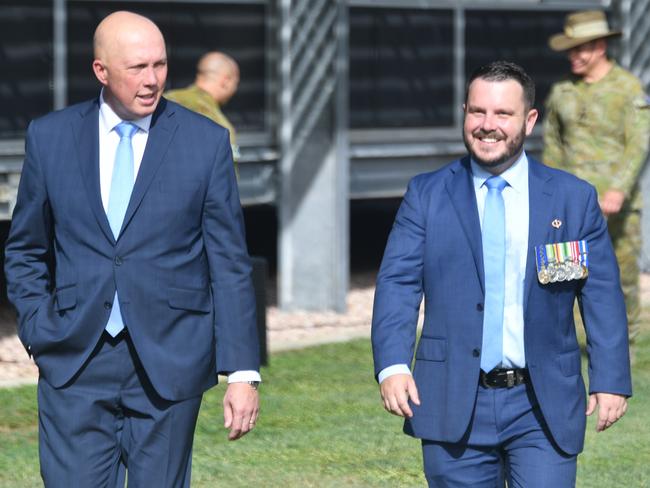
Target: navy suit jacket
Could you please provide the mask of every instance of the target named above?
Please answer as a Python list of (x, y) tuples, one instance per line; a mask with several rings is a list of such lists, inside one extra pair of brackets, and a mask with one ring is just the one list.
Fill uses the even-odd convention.
[[(414, 416), (405, 422), (405, 431), (420, 438), (457, 443), (467, 431), (475, 402), (479, 380), (483, 319), (484, 285), (481, 232), (469, 157), (434, 172), (417, 176), (410, 183), (389, 238), (377, 280), (372, 327), (372, 340), (376, 374), (392, 364), (411, 364), (415, 352), (414, 375), (421, 402), (420, 407), (412, 405)], [(524, 337), (526, 362), (541, 411), (556, 442), (563, 451), (573, 454), (580, 452), (584, 443), (586, 396), (581, 371), (581, 352), (577, 341), (573, 315), (574, 301), (578, 299), (586, 325), (590, 392), (605, 392), (631, 395), (631, 385), (626, 315), (617, 266), (606, 224), (599, 209), (596, 192), (591, 185), (567, 173), (547, 167), (529, 157), (529, 205), (530, 219), (524, 293)], [(537, 279), (534, 246), (542, 244), (587, 239), (589, 254), (589, 275), (587, 279), (542, 285)], [(423, 295), (425, 310), (424, 327), (416, 350), (416, 322)], [(555, 218), (563, 223), (558, 229), (550, 225)]]
[(260, 369), (251, 268), (245, 242), (242, 216), (227, 131), (213, 122), (162, 98), (152, 118), (147, 144), (119, 238), (113, 236), (101, 201), (99, 173), (98, 100), (86, 102), (47, 115), (29, 124), (26, 140), (26, 154), (12, 224), (6, 247), (5, 267), (9, 297), (17, 309), (19, 337), (39, 366), (40, 375), (57, 388), (73, 377), (96, 346), (107, 322), (114, 295), (118, 289), (121, 311), (138, 355), (156, 391), (165, 399), (178, 400), (198, 395), (216, 383), (218, 372)]

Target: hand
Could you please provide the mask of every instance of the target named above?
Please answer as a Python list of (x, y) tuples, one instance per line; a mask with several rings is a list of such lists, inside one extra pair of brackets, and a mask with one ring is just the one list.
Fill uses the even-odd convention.
[(380, 385), (380, 393), (386, 410), (391, 413), (398, 416), (411, 418), (413, 414), (408, 402), (409, 398), (415, 404), (419, 406), (420, 402), (416, 385), (412, 376), (407, 374), (396, 374), (384, 379)]
[(232, 441), (240, 438), (253, 429), (257, 420), (259, 413), (259, 396), (257, 390), (247, 383), (241, 382), (229, 383), (223, 400), (224, 412), (224, 427), (230, 430), (228, 439)]
[(625, 195), (623, 191), (617, 190), (608, 190), (603, 195), (600, 200), (600, 207), (602, 212), (606, 216), (619, 213), (622, 207), (625, 200)]
[(594, 393), (589, 396), (588, 404), (586, 412), (586, 415), (589, 416), (595, 411), (598, 404), (598, 417), (596, 431), (601, 432), (608, 428), (624, 415), (627, 409), (627, 400), (625, 396), (616, 394), (604, 393)]

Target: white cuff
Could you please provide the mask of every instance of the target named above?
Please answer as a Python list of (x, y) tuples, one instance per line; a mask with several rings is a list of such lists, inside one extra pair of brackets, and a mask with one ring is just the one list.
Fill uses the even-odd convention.
[(409, 368), (406, 364), (396, 364), (385, 368), (379, 372), (378, 377), (378, 381), (380, 384), (387, 378), (394, 375), (399, 374), (406, 374), (411, 375), (411, 372)]
[(228, 383), (242, 382), (255, 381), (261, 382), (261, 377), (259, 371), (249, 370), (243, 370), (239, 371), (236, 371), (228, 375)]

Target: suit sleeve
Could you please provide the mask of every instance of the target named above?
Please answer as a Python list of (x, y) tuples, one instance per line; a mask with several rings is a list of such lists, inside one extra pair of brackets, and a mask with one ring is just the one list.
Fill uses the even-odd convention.
[(36, 126), (33, 122), (27, 130), (25, 156), (11, 227), (5, 249), (5, 271), (7, 282), (7, 290), (9, 298), (16, 308), (18, 320), (18, 335), (29, 353), (31, 338), (36, 327), (37, 317), (40, 308), (44, 307), (51, 298), (51, 271), (50, 267), (52, 243), (52, 217), (37, 143)]
[(416, 181), (412, 180), (397, 214), (394, 225), (389, 237), (378, 276), (374, 300), (372, 324), (372, 341), (375, 376), (387, 367), (398, 364), (411, 365), (415, 344), (418, 314), (423, 292), (422, 288), (425, 234), (425, 218)]
[(255, 299), (251, 276), (252, 268), (246, 245), (243, 219), (227, 131), (220, 131), (221, 136), (218, 144), (203, 213), (203, 236), (208, 260), (215, 315), (215, 332), (217, 373), (225, 374), (241, 370), (259, 370), (259, 344), (256, 325)]
[(560, 123), (556, 107), (555, 90), (552, 90), (546, 104), (546, 112), (543, 127), (544, 146), (543, 153), (543, 161), (546, 165), (558, 168), (562, 168), (565, 163), (563, 155), (562, 145), (562, 141), (560, 133)]
[(621, 169), (614, 177), (611, 187), (623, 191), (628, 199), (637, 184), (646, 159), (650, 137), (650, 105), (640, 85), (637, 91), (631, 94), (627, 104), (624, 108), (624, 128), (625, 134), (624, 151), (620, 165)]
[(624, 299), (620, 284), (619, 271), (605, 221), (600, 210), (595, 189), (591, 188), (584, 220), (584, 235), (588, 245), (589, 275), (578, 295), (578, 299), (587, 337), (589, 388), (590, 393), (600, 392), (613, 393), (631, 396), (632, 390), (630, 368), (627, 322)]

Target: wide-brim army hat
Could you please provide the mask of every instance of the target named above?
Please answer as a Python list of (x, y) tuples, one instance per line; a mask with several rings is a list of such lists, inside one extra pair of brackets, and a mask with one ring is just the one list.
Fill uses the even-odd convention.
[(548, 43), (551, 49), (555, 51), (565, 51), (580, 45), (597, 39), (613, 37), (621, 35), (620, 31), (613, 31), (609, 29), (605, 13), (601, 11), (583, 11), (572, 13), (566, 16), (564, 27), (564, 32), (550, 37)]

